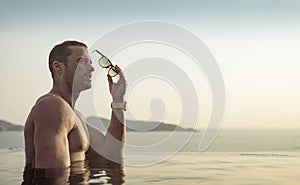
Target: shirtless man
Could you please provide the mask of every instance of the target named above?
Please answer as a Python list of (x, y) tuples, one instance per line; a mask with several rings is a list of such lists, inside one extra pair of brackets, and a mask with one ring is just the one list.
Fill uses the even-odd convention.
[[(49, 93), (39, 98), (33, 107), (26, 121), (24, 130), (25, 142), (26, 166), (37, 169), (60, 168), (67, 168), (71, 166), (72, 162), (85, 160), (89, 147), (93, 148), (93, 150), (105, 157), (108, 157), (115, 162), (121, 162), (122, 156), (122, 143), (124, 142), (125, 130), (124, 109), (120, 106), (112, 109), (111, 119), (107, 134), (104, 135), (91, 125), (87, 123), (86, 119), (74, 108), (75, 103), (81, 91), (91, 88), (91, 80), (94, 69), (92, 62), (85, 44), (75, 41), (66, 41), (54, 47), (50, 53), (49, 60), (49, 66), (53, 80), (53, 87)], [(112, 77), (108, 76), (109, 87), (113, 102), (123, 106), (124, 102), (124, 96), (126, 89), (126, 82), (123, 74), (120, 68), (116, 65), (116, 70), (119, 74), (119, 79), (117, 83), (113, 82)]]

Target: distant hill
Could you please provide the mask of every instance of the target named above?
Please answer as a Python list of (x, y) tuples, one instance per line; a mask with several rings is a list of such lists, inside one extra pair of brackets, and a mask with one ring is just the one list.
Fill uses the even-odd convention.
[[(193, 129), (187, 129), (180, 127), (176, 125), (164, 123), (155, 122), (135, 121), (130, 120), (126, 120), (126, 124), (127, 126), (126, 131), (169, 131), (173, 131), (176, 129), (179, 131), (193, 131)], [(90, 123), (102, 131), (106, 131), (109, 125), (109, 120), (103, 118), (97, 117), (91, 117), (87, 118), (88, 122)]]
[[(127, 120), (126, 122), (127, 126), (126, 131), (173, 131), (177, 128), (177, 131), (193, 131), (193, 129), (187, 129), (171, 124), (155, 122), (151, 122), (137, 121)], [(110, 120), (98, 117), (88, 117), (87, 119), (89, 123), (90, 123), (99, 129), (104, 132), (106, 131), (109, 125)], [(20, 131), (24, 130), (24, 126), (14, 124), (6, 121), (0, 120), (0, 132), (3, 131)]]
[(20, 125), (16, 125), (6, 121), (0, 120), (0, 131), (21, 131), (25, 128), (24, 127)]

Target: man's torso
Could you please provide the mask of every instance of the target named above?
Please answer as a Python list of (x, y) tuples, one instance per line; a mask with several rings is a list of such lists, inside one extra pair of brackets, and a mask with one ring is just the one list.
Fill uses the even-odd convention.
[[(66, 120), (67, 127), (70, 128), (63, 132), (67, 137), (68, 141), (69, 151), (64, 151), (69, 153), (70, 157), (70, 162), (81, 161), (85, 159), (85, 153), (89, 147), (88, 139), (89, 140), (88, 132), (84, 117), (77, 111), (71, 110), (72, 109), (69, 105), (70, 111), (66, 111), (63, 119)], [(34, 167), (35, 157), (35, 148), (34, 144), (35, 127), (34, 118), (36, 113), (35, 107), (33, 107), (32, 111), (31, 111), (25, 124), (25, 143), (26, 157), (26, 161), (29, 161)], [(63, 99), (55, 95), (48, 94), (40, 98), (36, 103), (36, 105), (39, 101), (43, 101), (44, 98), (58, 98)], [(49, 105), (49, 109), (51, 109), (51, 105)], [(65, 103), (67, 103), (64, 99)]]

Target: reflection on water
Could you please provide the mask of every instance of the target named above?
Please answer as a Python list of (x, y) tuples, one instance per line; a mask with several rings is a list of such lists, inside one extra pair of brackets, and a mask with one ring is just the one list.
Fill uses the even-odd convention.
[[(93, 163), (87, 160), (87, 164), (90, 168), (79, 168), (75, 165), (81, 165), (86, 163), (75, 163), (70, 170), (70, 174), (65, 178), (68, 184), (75, 184), (80, 181), (80, 184), (118, 184), (139, 185), (163, 184), (182, 185), (196, 185), (200, 184), (211, 185), (245, 185), (299, 185), (300, 179), (299, 173), (300, 169), (299, 161), (300, 157), (300, 150), (281, 150), (279, 151), (257, 152), (206, 152), (202, 153), (188, 152), (180, 152), (171, 158), (161, 163), (147, 166), (130, 166), (126, 165), (126, 161), (128, 157), (125, 156), (125, 161), (126, 181), (124, 184), (124, 174), (122, 166), (114, 167), (114, 165), (106, 164), (103, 167), (101, 161)], [(6, 149), (0, 149), (0, 185), (8, 185), (21, 184), (22, 180), (22, 172), (24, 168), (24, 149)], [(147, 154), (143, 153), (129, 156), (131, 158), (147, 158)]]
[(70, 168), (64, 169), (33, 169), (29, 167), (24, 167), (23, 177), (23, 181), (22, 185), (67, 185), (65, 184), (72, 185), (83, 184), (81, 185), (90, 184), (101, 184), (101, 185), (105, 184), (122, 185), (125, 181), (125, 177), (123, 164), (118, 164), (110, 161), (100, 156), (95, 155), (91, 156), (87, 156), (87, 161), (80, 161), (72, 163)]

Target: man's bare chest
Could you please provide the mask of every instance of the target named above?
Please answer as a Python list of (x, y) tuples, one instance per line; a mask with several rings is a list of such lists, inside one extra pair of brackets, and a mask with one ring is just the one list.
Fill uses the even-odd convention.
[(69, 148), (70, 152), (86, 152), (89, 147), (88, 139), (89, 141), (88, 131), (86, 126), (83, 120), (79, 116), (75, 114), (75, 120), (76, 120), (74, 124), (76, 125), (74, 127), (68, 134)]

